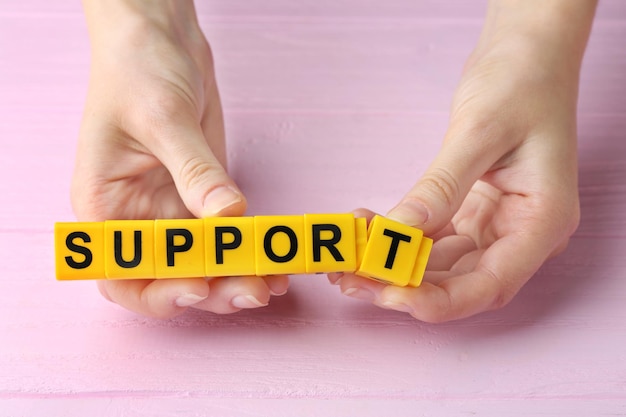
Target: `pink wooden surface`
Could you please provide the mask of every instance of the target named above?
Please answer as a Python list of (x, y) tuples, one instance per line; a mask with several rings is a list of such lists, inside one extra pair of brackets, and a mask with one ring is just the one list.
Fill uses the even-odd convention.
[[(169, 322), (141, 318), (101, 299), (91, 282), (58, 283), (53, 276), (52, 223), (73, 218), (68, 199), (68, 188), (88, 71), (88, 44), (79, 2), (0, 1), (0, 313), (0, 416), (164, 416), (464, 415), (523, 416), (532, 415), (575, 416), (626, 415), (626, 117), (626, 1), (606, 0), (601, 4), (584, 67), (580, 104), (580, 181), (583, 221), (565, 254), (546, 265), (507, 308), (462, 321), (431, 326), (342, 296), (320, 276), (294, 277), (291, 292), (262, 310), (226, 316), (192, 312)], [(214, 48), (229, 133), (232, 172), (250, 199), (251, 214), (342, 212), (361, 205), (384, 212), (407, 190), (435, 153), (446, 127), (448, 106), (462, 64), (479, 33), (485, 1), (343, 0), (211, 0), (198, 5), (201, 21)]]

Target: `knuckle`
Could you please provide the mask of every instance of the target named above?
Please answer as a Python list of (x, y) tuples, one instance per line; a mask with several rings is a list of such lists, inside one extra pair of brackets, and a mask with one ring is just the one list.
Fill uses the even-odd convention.
[(548, 258), (554, 257), (564, 252), (567, 248), (569, 244), (570, 239), (566, 237), (566, 239), (559, 243), (550, 254)]
[(112, 217), (114, 213), (114, 206), (105, 198), (102, 197), (106, 195), (106, 189), (101, 185), (93, 182), (85, 183), (80, 180), (79, 176), (75, 176), (72, 181), (70, 188), (70, 203), (76, 218), (82, 221), (103, 221)]
[(509, 304), (514, 297), (518, 290), (516, 286), (500, 277), (492, 271), (484, 267), (483, 266), (482, 271), (488, 276), (492, 283), (489, 287), (492, 293), (489, 309), (494, 310), (500, 309)]
[(172, 127), (177, 125), (185, 114), (186, 107), (184, 102), (174, 94), (163, 94), (154, 98), (149, 102), (140, 118), (140, 126), (145, 126), (146, 131), (148, 137), (157, 137), (161, 136), (163, 132), (168, 132), (172, 130)]
[(561, 198), (555, 198), (545, 202), (544, 207), (542, 211), (546, 229), (553, 230), (555, 236), (557, 235), (565, 237), (570, 237), (579, 227), (581, 219), (581, 215), (580, 204), (576, 193), (576, 198), (565, 196)]
[(166, 138), (176, 134), (178, 127), (187, 123), (193, 118), (199, 119), (198, 104), (191, 92), (191, 88), (175, 81), (161, 80), (159, 84), (146, 94), (137, 97), (132, 110), (120, 115), (122, 127), (132, 135), (152, 141), (157, 141), (161, 138)]
[(501, 142), (503, 137), (510, 138), (513, 132), (510, 119), (500, 114), (508, 106), (504, 105), (497, 111), (491, 111), (485, 110), (484, 114), (489, 114), (491, 117), (475, 117), (474, 110), (468, 112), (462, 111), (454, 117), (448, 138), (450, 145), (455, 146), (471, 143), (472, 148), (478, 150), (479, 152), (488, 151), (497, 147), (496, 145)]
[(202, 157), (196, 156), (192, 156), (184, 162), (179, 171), (178, 176), (181, 182), (181, 185), (187, 189), (193, 188), (204, 182), (209, 177), (218, 170), (217, 164), (212, 164)]
[(432, 324), (437, 324), (447, 322), (458, 318), (457, 309), (458, 305), (453, 298), (450, 286), (444, 282), (439, 287), (438, 295), (436, 296), (428, 297), (430, 302), (425, 305), (417, 306), (413, 311), (413, 317), (421, 321)]
[(448, 170), (440, 167), (441, 168), (436, 168), (425, 174), (420, 181), (420, 185), (425, 191), (444, 203), (448, 208), (453, 209), (460, 195), (460, 187), (458, 182)]
[(120, 296), (120, 300), (119, 304), (131, 310), (152, 318), (161, 320), (170, 319), (185, 310), (176, 308), (172, 305), (164, 304), (162, 299), (153, 292), (146, 289), (142, 290), (139, 294), (129, 288), (125, 288)]
[(496, 292), (492, 302), (491, 308), (494, 310), (500, 309), (508, 305), (513, 298), (514, 294), (512, 294), (507, 288), (500, 287)]

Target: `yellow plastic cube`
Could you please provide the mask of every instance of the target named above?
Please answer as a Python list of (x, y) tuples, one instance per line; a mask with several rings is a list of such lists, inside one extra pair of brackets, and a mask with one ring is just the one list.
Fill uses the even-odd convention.
[(406, 286), (411, 279), (423, 233), (421, 230), (394, 221), (377, 215), (371, 221), (368, 230), (368, 239), (362, 263), (356, 274), (365, 277), (377, 280), (381, 282), (398, 286)]
[(433, 246), (433, 240), (427, 237), (423, 237), (417, 254), (417, 258), (415, 264), (408, 286), (416, 287), (420, 286), (424, 275), (428, 260), (430, 254)]
[(104, 222), (61, 222), (55, 224), (55, 248), (56, 276), (58, 280), (72, 280), (101, 279), (105, 278), (104, 247)]
[(355, 219), (353, 214), (304, 214), (304, 223), (306, 254), (306, 273), (324, 273), (348, 271), (354, 271), (356, 267), (356, 250)]
[(306, 273), (304, 216), (254, 216), (256, 275), (260, 276), (276, 274), (297, 274)]
[(256, 271), (255, 254), (255, 234), (253, 217), (214, 217), (204, 219), (205, 241), (205, 275), (210, 277), (223, 276), (236, 276), (255, 275)]
[(172, 278), (201, 277), (205, 276), (204, 229), (204, 223), (202, 219), (164, 219), (155, 221), (155, 278)]
[(358, 270), (362, 262), (366, 247), (368, 238), (368, 232), (367, 219), (362, 217), (358, 218), (355, 218), (356, 254), (356, 262), (355, 269), (352, 271)]
[(112, 220), (104, 222), (105, 262), (105, 270), (107, 279), (155, 278), (154, 239), (154, 220)]

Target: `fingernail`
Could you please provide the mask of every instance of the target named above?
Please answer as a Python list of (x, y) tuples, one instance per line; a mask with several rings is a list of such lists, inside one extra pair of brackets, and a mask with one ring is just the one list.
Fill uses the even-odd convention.
[(194, 294), (189, 294), (181, 295), (175, 300), (175, 304), (179, 307), (187, 307), (196, 304), (201, 301), (207, 298), (207, 296), (201, 296)]
[(245, 295), (247, 296), (239, 295), (241, 296), (236, 296), (231, 300), (231, 304), (235, 307), (245, 309), (249, 309), (254, 308), (263, 307), (268, 305), (268, 303), (264, 303), (260, 302), (257, 298), (252, 295)]
[(242, 198), (240, 194), (232, 188), (227, 186), (220, 186), (220, 187), (213, 189), (205, 198), (203, 205), (203, 216), (210, 216), (218, 214), (227, 208), (242, 201)]
[(398, 303), (390, 301), (385, 301), (387, 302), (382, 303), (382, 306), (397, 311), (408, 313), (412, 313), (413, 309), (409, 306), (405, 304), (401, 303)]
[(375, 297), (374, 293), (366, 289), (362, 288), (349, 288), (344, 291), (343, 292), (344, 295), (348, 296), (362, 300), (369, 301), (374, 301)]
[(273, 291), (270, 289), (269, 291), (270, 295), (275, 296), (281, 296), (285, 295), (288, 291), (286, 290), (280, 293), (277, 293)]
[(429, 218), (429, 214), (427, 208), (419, 201), (415, 199), (405, 199), (388, 213), (387, 217), (391, 219), (410, 226), (420, 226), (426, 224)]

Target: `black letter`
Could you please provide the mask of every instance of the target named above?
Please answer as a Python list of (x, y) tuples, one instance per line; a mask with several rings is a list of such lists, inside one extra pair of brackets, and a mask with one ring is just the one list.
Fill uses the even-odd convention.
[(114, 252), (115, 260), (118, 265), (123, 268), (133, 268), (139, 265), (141, 261), (142, 255), (142, 245), (141, 247), (142, 240), (141, 231), (134, 231), (134, 258), (130, 261), (124, 261), (122, 254), (122, 235), (121, 231), (114, 231)]
[(385, 229), (383, 234), (392, 238), (390, 249), (385, 265), (385, 269), (392, 269), (395, 258), (400, 241), (410, 242), (412, 237), (396, 232), (392, 231), (388, 229)]
[[(274, 262), (279, 263), (284, 263), (288, 262), (294, 258), (297, 252), (298, 248), (297, 236), (296, 236), (294, 231), (288, 227), (284, 226), (274, 226), (268, 230), (264, 238), (264, 249), (266, 254), (268, 258)], [(272, 248), (271, 243), (273, 235), (280, 232), (285, 233), (289, 237), (290, 243), (290, 249), (286, 255), (282, 256), (276, 255)]]
[[(166, 240), (167, 262), (168, 267), (172, 267), (175, 265), (174, 258), (174, 254), (177, 252), (183, 252), (187, 251), (192, 247), (193, 243), (193, 236), (189, 230), (185, 229), (166, 229)], [(177, 246), (174, 245), (174, 236), (182, 236), (185, 238), (185, 242), (181, 245)]]
[[(341, 254), (335, 246), (341, 240), (341, 230), (337, 225), (329, 224), (317, 224), (312, 226), (312, 232), (313, 258), (314, 262), (321, 262), (321, 247), (323, 246), (327, 248), (335, 260), (339, 262), (345, 261)], [(321, 240), (321, 232), (326, 230), (333, 232), (333, 238), (326, 240)]]
[[(242, 237), (241, 232), (238, 228), (234, 227), (225, 226), (223, 227), (216, 227), (215, 229), (216, 241), (215, 245), (216, 249), (216, 264), (224, 264), (223, 255), (223, 251), (226, 249), (236, 249), (241, 245), (242, 241)], [(223, 233), (229, 233), (233, 235), (233, 242), (226, 244), (223, 241)]]
[(76, 238), (80, 238), (86, 243), (91, 242), (91, 238), (87, 233), (78, 231), (69, 234), (66, 239), (66, 245), (69, 250), (84, 255), (85, 260), (81, 262), (77, 262), (70, 256), (65, 257), (66, 262), (68, 266), (74, 269), (83, 269), (87, 268), (91, 265), (93, 258), (92, 252), (86, 247), (77, 245), (72, 241)]

